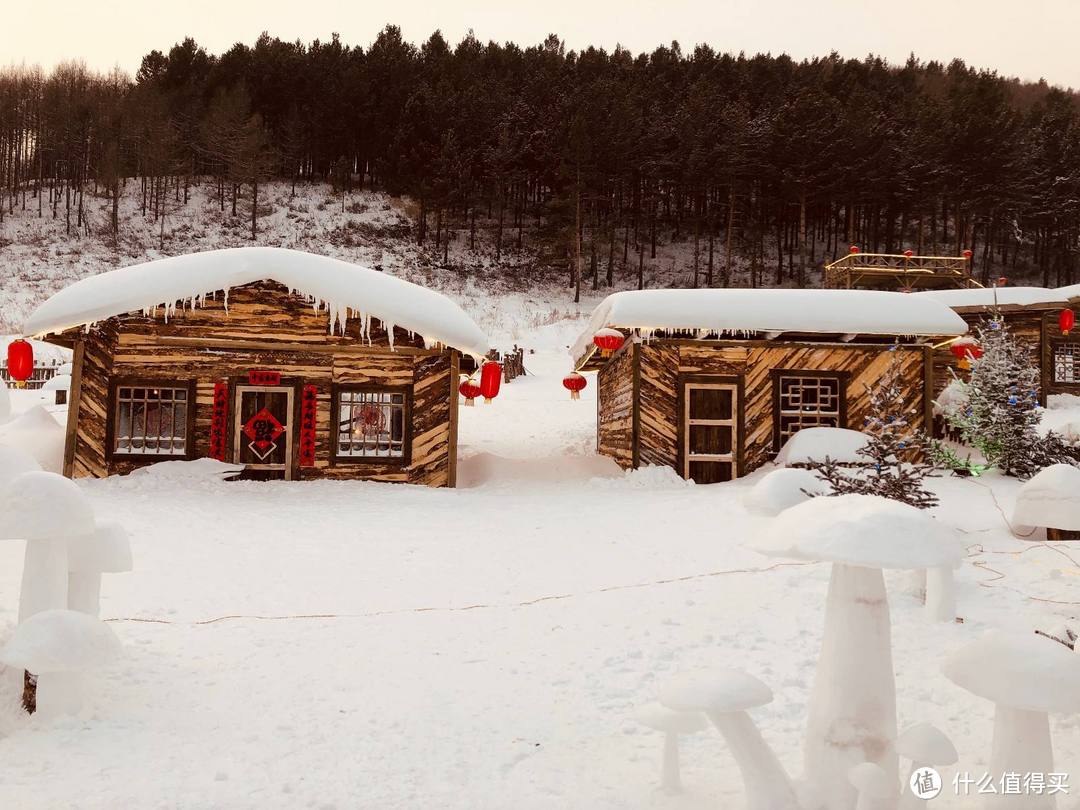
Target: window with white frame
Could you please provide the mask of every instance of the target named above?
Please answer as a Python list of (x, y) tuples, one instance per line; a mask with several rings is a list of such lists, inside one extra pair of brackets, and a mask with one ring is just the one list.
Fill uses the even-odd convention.
[(119, 455), (186, 456), (188, 451), (189, 397), (189, 386), (120, 385), (115, 387), (113, 453)]
[(1080, 342), (1063, 342), (1054, 344), (1053, 351), (1053, 367), (1054, 383), (1073, 383), (1080, 384)]
[(777, 394), (776, 432), (778, 447), (799, 430), (809, 427), (842, 427), (843, 390), (842, 379), (839, 375), (801, 375), (797, 373), (777, 375), (775, 383), (778, 387)]
[(368, 389), (342, 388), (338, 392), (336, 456), (344, 460), (384, 459), (399, 460), (406, 458), (407, 444), (407, 395), (404, 389), (372, 390)]

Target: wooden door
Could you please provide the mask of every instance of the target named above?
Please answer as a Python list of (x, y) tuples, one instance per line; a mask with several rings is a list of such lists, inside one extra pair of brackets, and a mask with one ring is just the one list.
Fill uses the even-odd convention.
[(681, 434), (683, 477), (702, 484), (730, 481), (738, 477), (739, 437), (739, 392), (736, 383), (685, 382), (682, 393), (683, 408)]
[(294, 404), (294, 388), (283, 386), (241, 386), (236, 387), (234, 430), (234, 462), (245, 464), (245, 478), (292, 480), (293, 476), (293, 452), (295, 429), (293, 422)]

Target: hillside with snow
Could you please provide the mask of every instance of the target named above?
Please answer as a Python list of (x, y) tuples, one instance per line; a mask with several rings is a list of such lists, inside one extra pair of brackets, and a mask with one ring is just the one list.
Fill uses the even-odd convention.
[[(187, 204), (174, 198), (166, 208), (164, 222), (142, 212), (137, 181), (132, 180), (121, 195), (119, 239), (114, 241), (108, 226), (112, 203), (104, 197), (86, 196), (82, 228), (73, 210), (69, 229), (62, 205), (54, 216), (47, 204), (40, 215), (32, 194), (0, 223), (0, 334), (17, 332), (30, 313), (54, 292), (85, 276), (144, 261), (191, 252), (256, 244), (299, 249), (371, 267), (447, 294), (457, 301), (500, 346), (527, 342), (525, 336), (535, 328), (588, 313), (606, 293), (606, 256), (602, 257), (598, 290), (592, 291), (590, 278), (583, 279), (581, 304), (575, 304), (567, 273), (553, 271), (534, 250), (534, 222), (524, 228), (521, 250), (516, 247), (516, 231), (507, 230), (503, 249), (497, 259), (490, 222), (481, 221), (471, 247), (469, 229), (458, 227), (450, 231), (449, 244), (436, 246), (431, 222), (425, 245), (417, 245), (416, 206), (410, 200), (372, 191), (350, 192), (345, 200), (327, 184), (299, 184), (294, 197), (290, 183), (272, 182), (261, 190), (257, 241), (250, 240), (250, 224), (242, 209), (233, 217), (228, 202), (222, 211), (213, 185), (191, 185)], [(672, 243), (661, 240), (655, 260), (647, 257), (644, 278), (647, 287), (689, 286), (692, 263), (692, 239)], [(614, 289), (631, 289), (637, 284), (636, 258), (632, 252), (625, 268), (617, 251)]]

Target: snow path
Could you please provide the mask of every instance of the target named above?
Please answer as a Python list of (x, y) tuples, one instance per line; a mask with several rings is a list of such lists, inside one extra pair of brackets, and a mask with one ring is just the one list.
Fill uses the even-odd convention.
[[(121, 522), (131, 533), (137, 571), (104, 578), (102, 612), (126, 646), (126, 658), (95, 678), (85, 714), (49, 724), (16, 711), (18, 673), (0, 672), (0, 808), (491, 808), (706, 808), (742, 806), (739, 774), (721, 738), (710, 730), (683, 739), (684, 796), (671, 798), (657, 791), (662, 736), (635, 723), (633, 709), (656, 698), (660, 682), (678, 670), (734, 666), (752, 672), (774, 688), (776, 701), (752, 714), (790, 772), (800, 778), (805, 706), (819, 645), (828, 566), (778, 564), (740, 547), (767, 520), (745, 512), (740, 497), (757, 476), (729, 485), (694, 487), (659, 469), (625, 474), (594, 454), (594, 377), (580, 402), (573, 403), (558, 382), (569, 366), (564, 345), (581, 323), (540, 329), (525, 360), (531, 375), (506, 386), (497, 403), (462, 410), (462, 488), (439, 490), (358, 482), (183, 484), (144, 476), (81, 482), (101, 516)], [(989, 755), (992, 706), (952, 685), (937, 671), (944, 654), (993, 626), (1021, 630), (1058, 624), (1080, 603), (1080, 544), (1029, 544), (1011, 537), (994, 502), (1009, 515), (1018, 483), (990, 475), (976, 482), (944, 477), (934, 482), (945, 504), (937, 514), (967, 534), (969, 557), (957, 574), (961, 625), (928, 623), (904, 573), (889, 574), (900, 725), (929, 720), (949, 733), (961, 753), (961, 768), (981, 774)], [(1058, 805), (1065, 810), (1080, 808), (1080, 718), (1051, 718), (1058, 769), (1072, 773), (1073, 795)], [(13, 631), (22, 543), (0, 543), (0, 642)], [(934, 806), (965, 808), (974, 800), (941, 795)]]

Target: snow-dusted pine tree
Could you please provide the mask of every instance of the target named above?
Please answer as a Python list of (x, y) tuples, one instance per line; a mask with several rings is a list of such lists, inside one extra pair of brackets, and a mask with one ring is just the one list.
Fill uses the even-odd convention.
[[(1038, 396), (1039, 373), (1026, 348), (1011, 335), (1008, 326), (998, 313), (975, 327), (982, 355), (972, 361), (970, 381), (960, 383), (967, 402), (966, 406), (946, 412), (946, 419), (959, 433), (961, 442), (980, 451), (988, 466), (996, 466), (1005, 474), (1027, 479), (1044, 467), (1057, 463), (1076, 463), (1077, 457), (1059, 435), (1052, 432), (1041, 436), (1037, 430), (1040, 419)], [(941, 464), (958, 470), (975, 471), (975, 465), (964, 460), (941, 442), (933, 441), (930, 445), (931, 456)]]
[(866, 467), (842, 467), (831, 459), (807, 462), (807, 466), (831, 487), (830, 496), (850, 493), (876, 495), (900, 501), (922, 509), (931, 508), (938, 503), (938, 497), (924, 487), (925, 479), (932, 475), (933, 466), (919, 461), (905, 463), (903, 459), (920, 446), (918, 435), (911, 426), (910, 417), (915, 409), (905, 405), (902, 367), (894, 350), (887, 370), (875, 384), (866, 386), (870, 402), (869, 411), (864, 420), (863, 432), (869, 436), (867, 444), (856, 452), (867, 461)]

